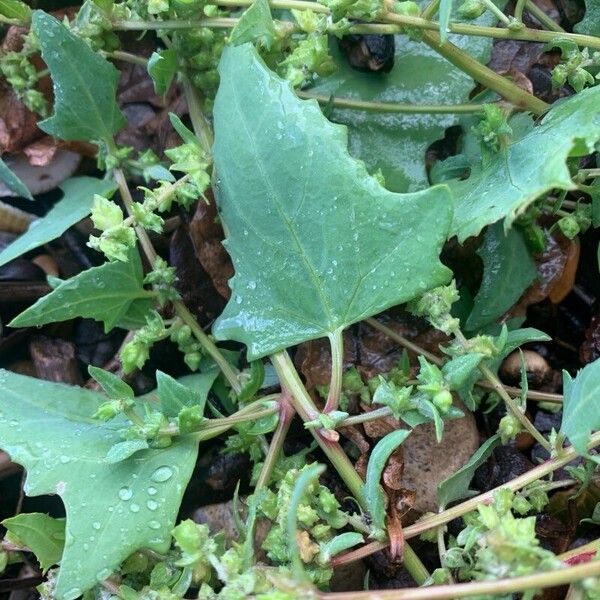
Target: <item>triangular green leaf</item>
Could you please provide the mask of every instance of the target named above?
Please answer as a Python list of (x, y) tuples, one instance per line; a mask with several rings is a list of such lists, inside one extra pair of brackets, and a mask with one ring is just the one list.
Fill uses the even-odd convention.
[(564, 388), (563, 416), (561, 426), (561, 432), (566, 436), (577, 451), (581, 454), (586, 454), (586, 447), (592, 432), (600, 429), (600, 412), (598, 408), (598, 400), (600, 396), (600, 359), (589, 364), (577, 373), (576, 377), (572, 378), (565, 370), (563, 374)]
[(470, 177), (463, 181), (456, 181), (451, 184), (456, 203), (452, 231), (462, 241), (479, 233), (483, 227), (506, 217), (506, 226), (510, 225), (516, 215), (537, 198), (553, 189), (571, 190), (576, 188), (571, 177), (565, 160), (574, 152), (579, 155), (593, 152), (595, 143), (600, 139), (600, 86), (585, 90), (553, 106), (540, 124), (490, 158), (485, 166), (481, 165), (472, 168)]
[(231, 32), (230, 41), (233, 45), (240, 45), (247, 42), (256, 43), (268, 50), (270, 49), (277, 35), (273, 21), (269, 5), (268, 0), (254, 0), (252, 4), (244, 11), (237, 24)]
[(24, 513), (2, 521), (2, 525), (9, 531), (8, 539), (26, 546), (34, 553), (44, 573), (51, 567), (59, 563), (64, 550), (65, 536), (65, 518), (57, 519), (42, 513)]
[(160, 401), (162, 413), (169, 417), (176, 417), (182, 409), (194, 406), (201, 406), (202, 408), (207, 396), (208, 390), (212, 385), (212, 381), (207, 381), (208, 389), (193, 388), (182, 384), (167, 374), (157, 370), (156, 376), (157, 380), (157, 393)]
[(318, 338), (412, 298), (447, 281), (451, 273), (438, 260), (451, 215), (451, 200), (445, 187), (434, 187), (419, 193), (402, 195), (389, 192), (367, 173), (364, 164), (348, 156), (346, 128), (326, 121), (315, 101), (300, 101), (287, 83), (268, 70), (250, 45), (226, 48), (220, 64), (221, 83), (214, 106), (215, 132), (214, 154), (217, 176), (216, 192), (227, 234), (226, 246), (233, 259), (236, 274), (231, 281), (233, 296), (212, 330), (218, 339), (234, 339), (248, 344), (250, 361), (302, 341)]
[(0, 0), (0, 14), (10, 19), (15, 19), (19, 21), (23, 24), (28, 24), (32, 12), (30, 7), (26, 3), (19, 0)]
[(50, 293), (40, 299), (10, 322), (10, 327), (40, 326), (49, 323), (68, 320), (77, 317), (91, 318), (104, 323), (106, 332), (114, 327), (126, 314), (128, 309), (135, 300), (149, 296), (152, 292), (142, 289), (143, 271), (139, 253), (134, 249), (130, 254), (128, 261), (107, 262), (100, 266), (89, 269), (61, 283)]
[[(56, 596), (57, 600), (72, 600), (112, 573), (127, 556), (143, 546), (164, 553), (170, 545), (170, 532), (173, 527), (183, 492), (189, 480), (197, 456), (197, 442), (191, 437), (176, 438), (168, 448), (143, 450), (114, 465), (105, 458), (112, 447), (123, 440), (119, 432), (127, 423), (121, 416), (105, 424), (90, 418), (107, 397), (89, 390), (35, 379), (0, 370), (0, 447), (27, 470), (26, 493), (32, 496), (44, 494), (59, 494), (65, 505), (67, 516), (65, 548), (57, 581)], [(210, 371), (197, 377), (214, 379), (214, 373)]]
[(168, 90), (174, 77), (178, 67), (178, 58), (176, 49), (161, 49), (161, 50), (153, 52), (148, 61), (147, 70), (153, 81), (155, 92), (160, 95), (165, 94)]
[(57, 238), (73, 225), (90, 214), (93, 201), (94, 194), (107, 195), (116, 189), (114, 182), (90, 177), (77, 177), (64, 181), (60, 187), (64, 195), (44, 217), (33, 222), (27, 231), (0, 253), (0, 267), (27, 252)]
[(54, 115), (38, 124), (41, 129), (51, 135), (66, 140), (95, 141), (102, 140), (107, 141), (112, 140), (113, 135), (125, 124), (125, 119), (116, 102), (116, 90), (118, 78), (118, 72), (113, 65), (96, 52), (82, 39), (74, 35), (54, 17), (40, 10), (35, 10), (32, 19), (32, 27), (40, 43), (42, 56), (50, 71), (54, 87)]

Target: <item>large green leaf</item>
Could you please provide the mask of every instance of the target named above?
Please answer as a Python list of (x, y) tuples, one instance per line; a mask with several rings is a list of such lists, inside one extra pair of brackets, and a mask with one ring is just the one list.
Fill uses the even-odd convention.
[(600, 0), (585, 0), (586, 11), (584, 19), (582, 21), (575, 25), (574, 29), (577, 33), (600, 36)]
[(128, 261), (107, 262), (100, 266), (91, 268), (61, 283), (52, 291), (20, 314), (10, 323), (11, 327), (41, 326), (50, 323), (67, 320), (78, 317), (90, 318), (104, 322), (106, 331), (110, 330), (123, 318), (134, 301), (146, 298), (152, 293), (142, 288), (143, 270), (138, 251), (133, 250)]
[(65, 181), (60, 187), (64, 194), (62, 199), (48, 212), (46, 216), (33, 222), (27, 231), (0, 253), (0, 267), (15, 258), (60, 236), (70, 227), (90, 214), (93, 201), (94, 194), (107, 195), (116, 188), (115, 182), (89, 177), (77, 177)]
[[(178, 437), (169, 448), (143, 450), (113, 465), (105, 459), (112, 447), (123, 440), (119, 432), (127, 423), (120, 417), (105, 424), (90, 418), (107, 397), (85, 389), (31, 378), (0, 370), (0, 446), (28, 471), (25, 492), (29, 495), (58, 494), (65, 505), (67, 517), (65, 547), (55, 593), (58, 600), (71, 600), (111, 574), (127, 556), (139, 548), (146, 547), (159, 552), (166, 552), (183, 492), (191, 475), (197, 453), (197, 442), (191, 437)], [(198, 377), (214, 380), (214, 371)], [(200, 388), (207, 391), (200, 381)]]
[(484, 226), (506, 217), (508, 227), (517, 214), (537, 198), (553, 189), (571, 190), (576, 188), (565, 161), (572, 154), (581, 155), (594, 152), (594, 145), (600, 138), (600, 87), (593, 87), (555, 105), (538, 126), (531, 128), (522, 136), (487, 160), (485, 165), (474, 166), (468, 179), (451, 183), (456, 202), (452, 232), (461, 240), (478, 234)]
[(34, 553), (42, 568), (43, 572), (47, 571), (50, 567), (59, 563), (64, 550), (65, 536), (65, 519), (56, 519), (42, 513), (23, 513), (2, 521), (2, 525), (8, 530), (7, 538), (12, 541), (28, 548)]
[(449, 272), (438, 259), (451, 214), (450, 199), (446, 187), (434, 187), (419, 193), (402, 195), (389, 192), (367, 173), (363, 164), (348, 155), (345, 128), (326, 121), (315, 101), (300, 101), (287, 83), (268, 70), (250, 45), (226, 48), (220, 63), (221, 83), (214, 107), (215, 133), (214, 153), (217, 175), (216, 193), (227, 233), (227, 248), (232, 257), (236, 273), (231, 282), (233, 296), (212, 330), (218, 339), (233, 339), (247, 343), (251, 360), (306, 340), (326, 336), (338, 329), (407, 300), (448, 280)]
[(598, 408), (598, 400), (600, 396), (600, 359), (589, 364), (579, 371), (574, 379), (565, 371), (563, 371), (563, 392), (564, 396), (563, 415), (561, 426), (561, 432), (566, 435), (570, 442), (580, 454), (585, 454), (587, 443), (592, 432), (600, 429), (600, 412)]
[(97, 53), (93, 51), (85, 41), (71, 33), (62, 23), (52, 16), (40, 10), (35, 10), (32, 19), (32, 27), (40, 43), (42, 56), (50, 71), (54, 88), (54, 115), (38, 124), (43, 131), (56, 137), (67, 140), (97, 141), (101, 140), (108, 141), (125, 123), (125, 119), (116, 102), (116, 88), (119, 74), (115, 67)]
[[(396, 50), (394, 67), (390, 73), (363, 73), (351, 68), (347, 60), (338, 50), (336, 41), (331, 51), (338, 66), (338, 71), (318, 84), (313, 91), (322, 94), (375, 102), (448, 105), (467, 102), (474, 83), (470, 77), (455, 67), (423, 43), (410, 41), (406, 35), (396, 35), (395, 40)], [(458, 116), (451, 114), (431, 114), (383, 113), (343, 109), (334, 109), (331, 115), (332, 120), (349, 126), (350, 153), (365, 162), (370, 171), (381, 169), (388, 189), (400, 192), (428, 187), (425, 159), (426, 149), (435, 141), (443, 137), (447, 128), (458, 123)], [(484, 64), (489, 60), (492, 44), (492, 39), (450, 34), (447, 39)], [(493, 25), (496, 19), (487, 13), (472, 22), (479, 25)], [(455, 14), (451, 21), (459, 22)]]
[(476, 331), (501, 316), (517, 301), (524, 291), (536, 278), (537, 272), (532, 258), (520, 233), (512, 229), (505, 233), (503, 224), (499, 222), (489, 227), (484, 236), (483, 242), (477, 253), (481, 257), (483, 264), (483, 275), (479, 291), (475, 297), (473, 309), (466, 322), (465, 328), (470, 331)]

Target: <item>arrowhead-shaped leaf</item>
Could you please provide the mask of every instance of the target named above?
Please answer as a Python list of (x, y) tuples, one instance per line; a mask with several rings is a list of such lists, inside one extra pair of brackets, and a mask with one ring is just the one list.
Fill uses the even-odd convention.
[(32, 27), (40, 43), (42, 56), (50, 71), (54, 88), (54, 115), (37, 124), (44, 132), (62, 139), (86, 141), (111, 140), (113, 135), (125, 124), (125, 119), (116, 102), (116, 89), (119, 74), (115, 67), (99, 54), (93, 51), (85, 41), (71, 33), (63, 24), (54, 17), (40, 10), (33, 12)]
[(484, 166), (480, 165), (473, 167), (469, 179), (451, 183), (456, 202), (452, 232), (462, 241), (479, 233), (483, 227), (506, 217), (508, 226), (519, 211), (524, 209), (537, 198), (553, 189), (571, 190), (577, 188), (571, 178), (566, 160), (573, 153), (579, 156), (592, 153), (596, 142), (600, 139), (600, 87), (594, 87), (583, 91), (553, 107), (538, 126), (529, 129), (527, 133), (498, 153)]
[(237, 272), (231, 281), (233, 296), (213, 330), (217, 339), (234, 339), (247, 344), (251, 360), (309, 339), (318, 338), (407, 300), (448, 280), (450, 273), (438, 260), (451, 218), (451, 200), (446, 187), (433, 187), (423, 192), (402, 195), (387, 191), (367, 172), (363, 164), (348, 155), (346, 128), (326, 121), (315, 101), (300, 101), (287, 83), (269, 70), (250, 45), (226, 48), (220, 64), (221, 82), (214, 109), (215, 131), (214, 155), (217, 174), (216, 195), (227, 233), (226, 244)]
[(55, 204), (46, 216), (33, 222), (27, 231), (0, 253), (0, 266), (29, 251), (57, 238), (73, 225), (90, 214), (93, 202), (94, 194), (107, 195), (116, 188), (115, 182), (89, 177), (77, 177), (64, 181), (60, 187), (64, 194), (63, 198)]
[[(67, 516), (65, 547), (55, 593), (58, 600), (71, 600), (111, 574), (127, 556), (143, 546), (161, 553), (167, 550), (183, 492), (191, 475), (197, 453), (197, 442), (190, 437), (177, 437), (169, 448), (143, 450), (113, 465), (106, 457), (110, 450), (123, 439), (118, 431), (127, 425), (121, 417), (104, 424), (90, 418), (107, 397), (85, 389), (35, 379), (0, 370), (0, 447), (27, 470), (26, 494), (33, 496), (44, 494), (59, 494), (65, 505)], [(206, 396), (216, 374), (215, 369), (194, 377), (194, 387)]]
[[(130, 253), (129, 261), (108, 262), (82, 272), (75, 276), (62, 282), (51, 292), (43, 297), (12, 320), (10, 326), (15, 327), (40, 326), (44, 324), (68, 320), (77, 317), (91, 318), (105, 323), (105, 331), (109, 331), (127, 316), (128, 309), (135, 303), (145, 302), (152, 293), (143, 288), (143, 268), (139, 254), (135, 248)], [(146, 311), (150, 308), (145, 306)]]

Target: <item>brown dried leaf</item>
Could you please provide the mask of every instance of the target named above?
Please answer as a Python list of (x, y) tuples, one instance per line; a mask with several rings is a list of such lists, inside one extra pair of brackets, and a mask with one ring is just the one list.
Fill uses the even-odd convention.
[(222, 244), (224, 236), (223, 230), (218, 218), (216, 207), (212, 194), (206, 194), (209, 202), (199, 201), (189, 227), (190, 236), (196, 257), (204, 269), (210, 276), (216, 289), (223, 298), (228, 300), (231, 294), (228, 282), (234, 272), (230, 258)]
[(592, 317), (590, 324), (585, 332), (585, 339), (580, 348), (579, 353), (580, 362), (585, 365), (594, 361), (600, 357), (600, 314), (597, 314)]
[(404, 468), (404, 455), (402, 446), (400, 446), (392, 453), (383, 471), (383, 482), (387, 489), (398, 491), (403, 489), (402, 480)]

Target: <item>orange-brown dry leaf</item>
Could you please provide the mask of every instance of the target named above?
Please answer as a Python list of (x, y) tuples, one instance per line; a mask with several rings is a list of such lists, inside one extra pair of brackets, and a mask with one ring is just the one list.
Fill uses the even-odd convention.
[[(364, 430), (367, 436), (372, 439), (378, 439), (401, 427), (397, 419), (392, 416), (388, 416), (383, 418), (363, 423)], [(362, 406), (365, 408), (365, 412), (369, 412), (374, 409)]]
[(392, 453), (383, 471), (383, 481), (386, 487), (389, 489), (397, 491), (403, 489), (402, 480), (404, 468), (404, 455), (402, 446), (400, 446)]
[(231, 292), (228, 283), (234, 272), (231, 260), (221, 242), (224, 236), (222, 228), (218, 221), (216, 207), (213, 198), (209, 195), (209, 203), (199, 201), (194, 215), (189, 225), (190, 236), (197, 259), (211, 278), (216, 289), (223, 298), (229, 299)]
[(300, 530), (296, 532), (296, 540), (302, 561), (305, 563), (310, 563), (320, 550), (319, 545), (312, 541), (308, 532), (304, 530)]
[(53, 138), (49, 136), (45, 136), (41, 138), (25, 147), (23, 151), (27, 158), (29, 163), (34, 166), (46, 166), (53, 160), (59, 147), (58, 142)]

